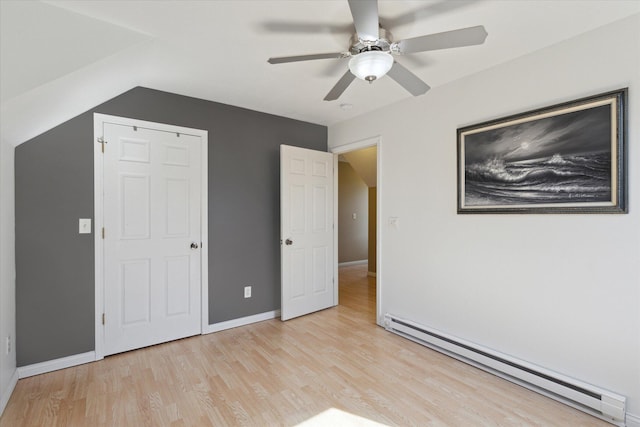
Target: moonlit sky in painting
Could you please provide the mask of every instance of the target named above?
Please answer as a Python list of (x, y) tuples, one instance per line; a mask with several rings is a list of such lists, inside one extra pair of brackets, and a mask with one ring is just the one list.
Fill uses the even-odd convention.
[(602, 106), (532, 121), (477, 133), (465, 135), (465, 165), (484, 162), (488, 159), (501, 159), (508, 162), (545, 158), (558, 154), (566, 155), (607, 151), (611, 151), (611, 105), (607, 104)]

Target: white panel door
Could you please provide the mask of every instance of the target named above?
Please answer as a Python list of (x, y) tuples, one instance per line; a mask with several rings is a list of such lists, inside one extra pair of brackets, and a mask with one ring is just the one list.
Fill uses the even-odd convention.
[(104, 150), (104, 296), (105, 330), (104, 354), (108, 355), (201, 333), (200, 219), (201, 137), (116, 124), (104, 123)]
[(335, 305), (334, 267), (334, 188), (333, 155), (329, 153), (289, 146), (281, 144), (281, 319), (286, 320), (330, 307)]

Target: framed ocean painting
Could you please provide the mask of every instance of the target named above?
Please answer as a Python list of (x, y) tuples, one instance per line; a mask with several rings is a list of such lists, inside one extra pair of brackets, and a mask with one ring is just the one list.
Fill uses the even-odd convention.
[(626, 155), (625, 134), (627, 88), (458, 129), (458, 213), (627, 213)]

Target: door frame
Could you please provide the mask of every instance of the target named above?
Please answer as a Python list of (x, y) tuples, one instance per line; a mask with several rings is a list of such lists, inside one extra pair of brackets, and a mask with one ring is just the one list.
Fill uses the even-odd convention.
[[(335, 267), (335, 277), (338, 279), (338, 189), (338, 169), (337, 164), (339, 155), (350, 152), (374, 146), (377, 148), (376, 165), (377, 172), (376, 181), (376, 322), (379, 326), (383, 326), (384, 316), (382, 312), (382, 279), (381, 244), (382, 240), (381, 235), (381, 216), (381, 164), (381, 135), (374, 136), (341, 145), (330, 147), (329, 151), (334, 154), (334, 196), (335, 200), (334, 205), (334, 225)], [(335, 300), (337, 306), (338, 303), (338, 280), (336, 281), (336, 295)]]
[(94, 136), (93, 140), (94, 152), (94, 222), (93, 226), (95, 258), (95, 360), (100, 360), (104, 358), (104, 327), (102, 323), (102, 315), (104, 311), (104, 241), (101, 237), (101, 230), (104, 225), (103, 182), (103, 159), (99, 140), (102, 136), (104, 123), (133, 126), (175, 133), (193, 135), (201, 138), (201, 193), (200, 197), (201, 207), (200, 213), (201, 217), (200, 237), (201, 245), (200, 255), (201, 299), (201, 321), (200, 334), (204, 333), (208, 326), (208, 166), (208, 131), (110, 115), (94, 113), (93, 117), (94, 125)]

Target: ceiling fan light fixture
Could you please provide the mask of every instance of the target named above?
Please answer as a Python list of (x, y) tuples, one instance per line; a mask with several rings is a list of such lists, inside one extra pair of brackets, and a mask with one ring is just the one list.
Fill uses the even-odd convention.
[(387, 52), (372, 50), (360, 53), (352, 57), (349, 62), (349, 68), (352, 74), (359, 78), (359, 79), (371, 82), (387, 74), (393, 65), (394, 61), (393, 57)]

